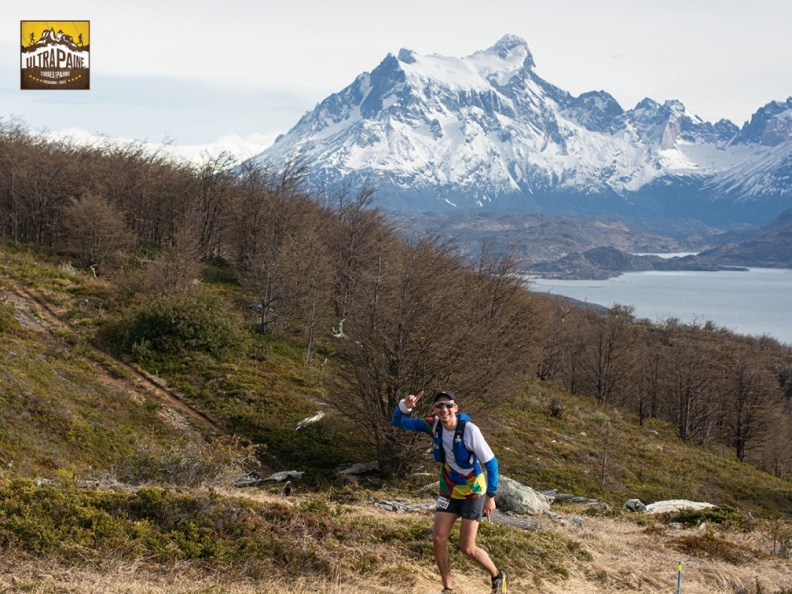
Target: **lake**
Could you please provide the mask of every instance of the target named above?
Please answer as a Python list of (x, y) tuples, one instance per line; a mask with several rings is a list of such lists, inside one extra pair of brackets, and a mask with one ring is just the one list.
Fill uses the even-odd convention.
[(608, 307), (617, 304), (633, 306), (635, 317), (659, 321), (673, 316), (686, 323), (712, 321), (717, 325), (745, 335), (768, 335), (792, 346), (792, 271), (783, 269), (768, 269), (754, 268), (742, 272), (652, 271), (625, 273), (620, 276), (603, 281), (586, 280), (566, 281), (530, 277), (529, 284), (532, 290), (560, 295)]

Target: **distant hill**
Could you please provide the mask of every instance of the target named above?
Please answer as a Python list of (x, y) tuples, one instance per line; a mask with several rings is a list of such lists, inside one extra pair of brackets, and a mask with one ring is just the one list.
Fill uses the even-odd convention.
[(597, 279), (608, 278), (624, 272), (648, 270), (691, 270), (710, 271), (739, 268), (783, 268), (792, 269), (792, 209), (783, 213), (767, 225), (757, 230), (729, 233), (720, 238), (713, 237), (711, 241), (718, 241), (724, 244), (704, 250), (697, 254), (673, 258), (662, 258), (654, 256), (636, 256), (614, 247), (598, 247), (580, 252), (572, 252), (556, 260), (535, 263), (531, 268), (533, 273), (568, 279)]
[(511, 250), (518, 259), (522, 270), (529, 271), (540, 262), (551, 262), (574, 253), (581, 253), (594, 248), (609, 247), (628, 253), (670, 253), (698, 251), (717, 245), (719, 232), (691, 221), (675, 221), (669, 225), (687, 230), (688, 234), (675, 237), (663, 234), (668, 229), (668, 225), (657, 224), (658, 231), (648, 231), (638, 226), (640, 221), (628, 223), (611, 217), (599, 219), (485, 211), (474, 213), (411, 213), (403, 212), (391, 213), (391, 220), (407, 235), (436, 234), (454, 241), (460, 252), (467, 257), (474, 258), (480, 254), (482, 246), (486, 245), (497, 254)]

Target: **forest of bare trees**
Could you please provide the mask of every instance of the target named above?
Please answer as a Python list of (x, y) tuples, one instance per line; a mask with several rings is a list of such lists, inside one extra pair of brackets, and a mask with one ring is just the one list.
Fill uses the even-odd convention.
[(225, 156), (199, 167), (173, 162), (141, 145), (109, 143), (83, 149), (67, 142), (53, 143), (28, 133), (21, 123), (0, 121), (0, 240), (45, 246), (102, 275), (122, 275), (131, 267), (148, 267), (155, 292), (188, 291), (203, 261), (224, 261), (259, 312), (256, 331), (270, 336), (286, 332), (303, 336), (307, 365), (313, 364), (320, 343), (341, 355), (342, 369), (327, 390), (342, 411), (354, 418), (376, 447), (384, 470), (398, 474), (409, 470), (410, 456), (401, 455), (388, 421), (398, 400), (410, 391), (450, 388), (468, 397), (465, 408), (473, 412), (500, 405), (518, 396), (529, 382), (549, 382), (634, 414), (637, 422), (656, 417), (672, 423), (681, 439), (705, 446), (731, 447), (735, 456), (782, 477), (792, 473), (792, 351), (770, 338), (743, 337), (710, 324), (684, 324), (672, 318), (658, 324), (636, 319), (630, 307), (616, 306), (604, 314), (528, 291), (512, 258), (485, 245), (475, 259), (463, 261), (452, 245), (431, 236), (408, 242), (375, 204), (376, 190), (324, 192), (320, 200), (303, 187), (304, 170), (297, 160), (278, 170), (247, 164), (234, 168)]
[(606, 316), (589, 309), (567, 305), (555, 312), (554, 332), (550, 333), (539, 370), (543, 379), (559, 383), (572, 392), (584, 394), (635, 413), (640, 424), (647, 418), (661, 418), (672, 423), (680, 438), (703, 446), (722, 444), (731, 448), (741, 462), (748, 459), (779, 476), (790, 469), (790, 388), (790, 349), (772, 339), (741, 336), (710, 324), (683, 324), (674, 318), (658, 323), (635, 319), (630, 308), (615, 305)]

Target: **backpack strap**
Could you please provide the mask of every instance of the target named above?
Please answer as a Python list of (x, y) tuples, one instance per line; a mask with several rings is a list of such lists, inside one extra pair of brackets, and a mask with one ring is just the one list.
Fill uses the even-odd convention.
[(459, 442), (462, 447), (461, 448), (457, 447), (453, 447), (456, 456), (461, 449), (468, 453), (467, 464), (473, 464), (475, 457), (474, 453), (468, 449), (464, 444), (464, 433), (467, 421), (463, 420), (458, 420), (454, 436), (454, 446)]
[(439, 457), (438, 461), (444, 464), (446, 458), (442, 440), (442, 424), (438, 418), (435, 419), (434, 438), (435, 442), (438, 446), (438, 450)]
[[(467, 421), (459, 419), (457, 423), (454, 433), (452, 448), (456, 456), (460, 449), (457, 445), (458, 442), (461, 442), (462, 447), (468, 454), (467, 464), (473, 464), (475, 457), (474, 453), (468, 449), (464, 444), (464, 433)], [(443, 447), (442, 436), (443, 427), (439, 419), (436, 419), (434, 431), (434, 437), (439, 445), (439, 450), (440, 462), (444, 464), (446, 460), (445, 448)], [(461, 460), (459, 462), (465, 462)]]

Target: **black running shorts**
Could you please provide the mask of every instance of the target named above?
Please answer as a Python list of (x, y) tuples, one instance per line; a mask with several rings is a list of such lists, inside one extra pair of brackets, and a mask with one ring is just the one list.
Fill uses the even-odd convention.
[(470, 519), (481, 522), (483, 506), (485, 498), (484, 496), (474, 498), (460, 499), (449, 498), (441, 494), (438, 498), (435, 511), (439, 513), (452, 513), (464, 519)]

